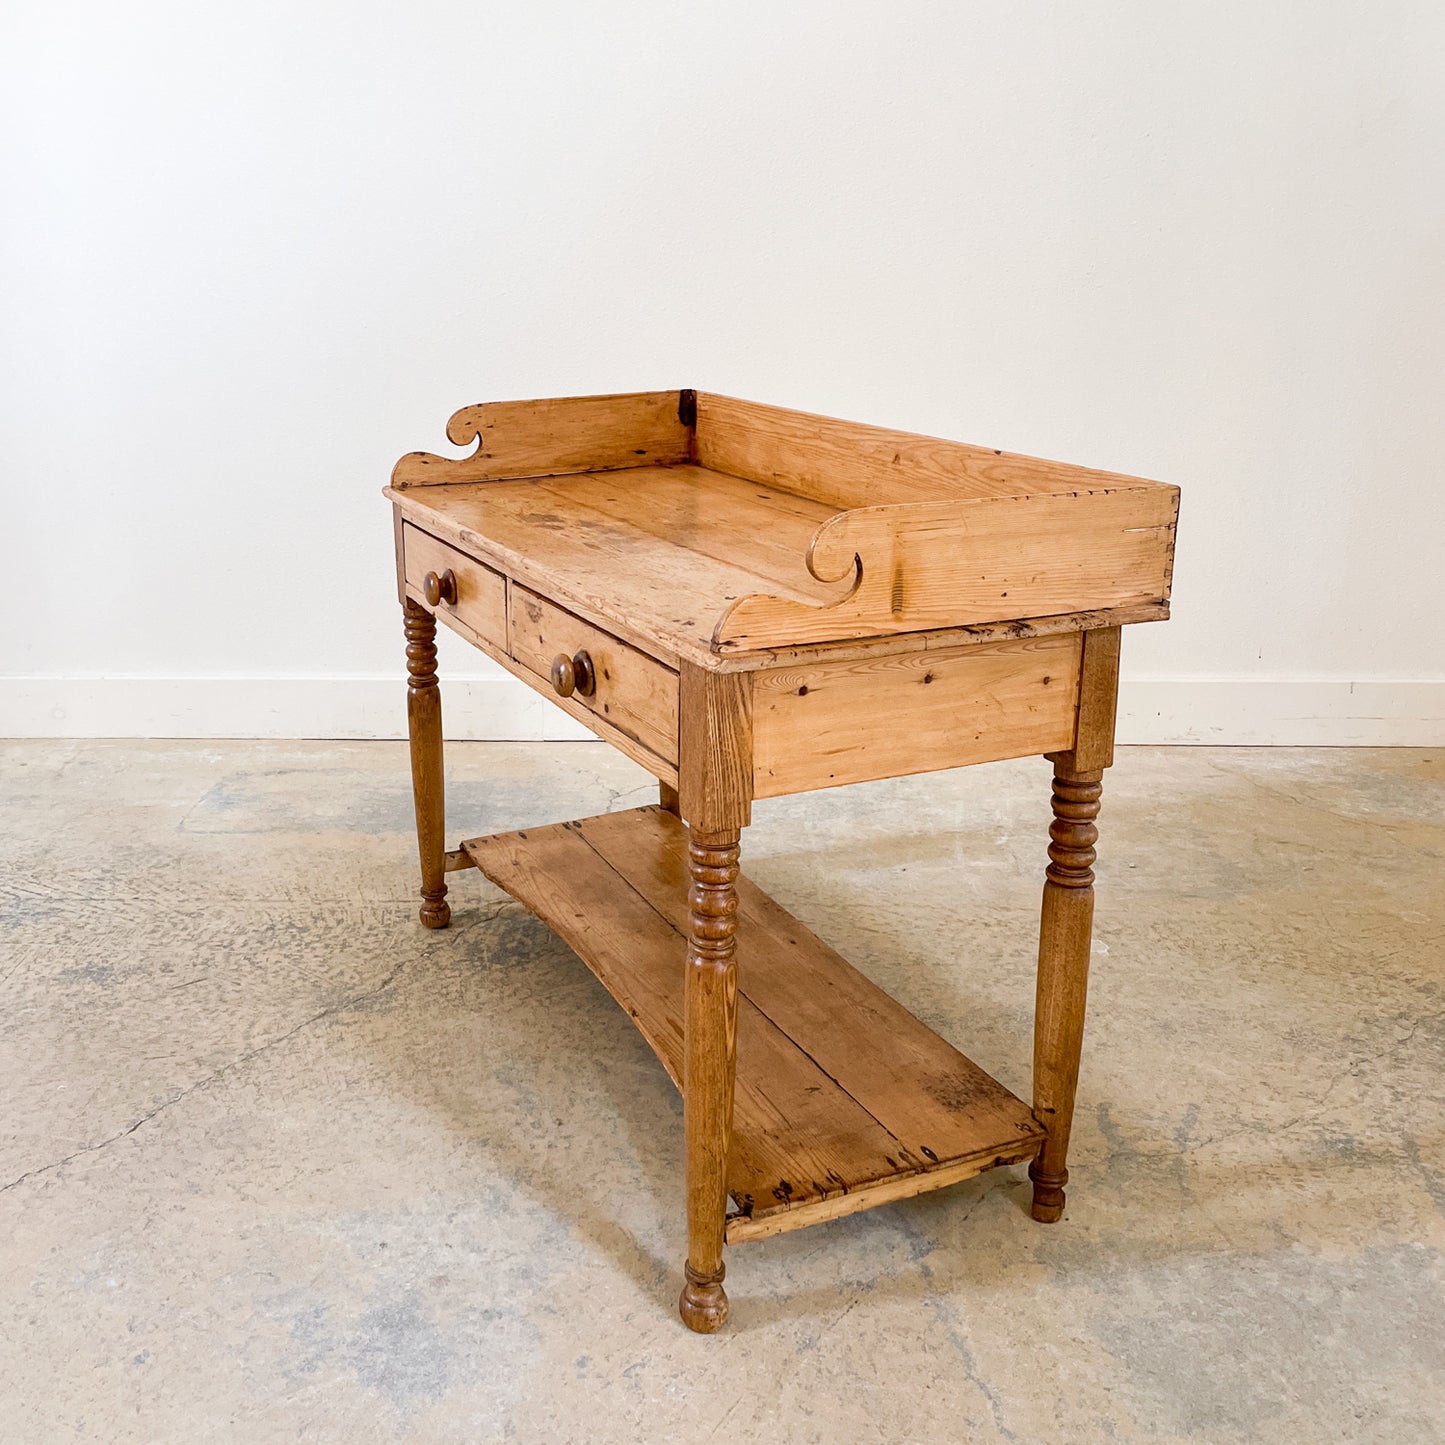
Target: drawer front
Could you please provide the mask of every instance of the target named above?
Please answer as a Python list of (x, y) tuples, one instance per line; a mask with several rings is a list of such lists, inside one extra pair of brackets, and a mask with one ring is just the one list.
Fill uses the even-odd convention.
[(455, 618), (480, 637), (500, 648), (506, 648), (506, 582), (502, 575), (436, 538), (406, 523), (403, 530), (404, 572), (407, 586), (420, 596), (424, 594), (424, 580), (429, 572), (440, 578), (450, 570), (455, 580), (455, 601), (444, 600), (435, 607), (436, 616), (444, 620)]
[(509, 624), (509, 647), (514, 660), (538, 678), (548, 691), (553, 691), (550, 676), (553, 660), (586, 651), (591, 661), (596, 690), (589, 697), (580, 691), (572, 693), (572, 701), (638, 742), (664, 760), (676, 763), (679, 689), (677, 673), (656, 660), (513, 582)]
[(754, 795), (759, 798), (1072, 748), (1080, 683), (1081, 634), (1066, 635), (777, 668), (756, 672), (753, 687)]

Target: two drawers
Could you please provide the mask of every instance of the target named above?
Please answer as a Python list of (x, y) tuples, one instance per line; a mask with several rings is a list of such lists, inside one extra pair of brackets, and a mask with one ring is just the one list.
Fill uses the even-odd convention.
[[(778, 661), (744, 674), (749, 743), (750, 792), (757, 798), (1071, 748), (1076, 738), (1084, 633), (1066, 632), (1059, 635), (824, 659), (797, 664)], [(457, 630), (579, 721), (667, 783), (676, 784), (679, 753), (679, 674), (675, 669), (407, 522), (402, 537), (406, 589)]]
[(670, 667), (556, 605), (437, 538), (404, 523), (402, 540), (405, 585), (440, 617), (607, 740), (621, 744), (624, 738), (644, 749), (647, 757), (622, 744), (643, 765), (670, 775), (675, 771), (677, 755), (678, 674)]

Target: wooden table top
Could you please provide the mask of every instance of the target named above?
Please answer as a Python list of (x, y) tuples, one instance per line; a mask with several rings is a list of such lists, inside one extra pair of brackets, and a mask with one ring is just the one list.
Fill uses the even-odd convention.
[(478, 436), (475, 456), (455, 460), (414, 453), (399, 462), (388, 493), (408, 520), (592, 618), (609, 623), (665, 656), (727, 666), (781, 651), (867, 645), (912, 634), (961, 629), (984, 640), (1166, 617), (1178, 491), (1159, 483), (691, 393), (664, 393), (471, 407), (453, 417), (451, 439)]

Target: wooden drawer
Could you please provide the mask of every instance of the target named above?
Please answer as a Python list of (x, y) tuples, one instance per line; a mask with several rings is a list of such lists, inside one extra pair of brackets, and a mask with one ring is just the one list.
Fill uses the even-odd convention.
[(509, 622), (509, 646), (513, 659), (536, 678), (547, 691), (554, 692), (550, 676), (554, 659), (586, 653), (591, 661), (596, 690), (589, 696), (576, 690), (569, 700), (675, 765), (677, 755), (679, 687), (677, 673), (660, 662), (513, 582)]
[(1081, 633), (782, 667), (753, 675), (754, 796), (765, 797), (1072, 748), (1080, 684)]
[(407, 524), (403, 528), (404, 573), (407, 587), (424, 600), (424, 579), (429, 572), (440, 578), (449, 570), (455, 579), (455, 600), (443, 600), (434, 609), (438, 618), (448, 622), (457, 621), (477, 636), (501, 648), (506, 648), (507, 630), (506, 581), (502, 575), (427, 533)]

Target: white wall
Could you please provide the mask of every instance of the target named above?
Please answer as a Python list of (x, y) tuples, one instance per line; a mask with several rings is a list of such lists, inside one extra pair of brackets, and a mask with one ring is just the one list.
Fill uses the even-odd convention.
[[(1123, 733), (1138, 740), (1424, 742), (1445, 740), (1445, 650), (1437, 588), (1445, 559), (1445, 246), (1445, 14), (1436, 3), (1255, 0), (1188, 7), (1154, 3), (910, 4), (449, 3), (47, 4), (6, 7), (1, 38), (0, 446), (4, 480), (0, 733), (365, 735), (398, 731), (401, 649), (383, 484), (398, 453), (442, 448), (445, 416), (472, 400), (688, 385), (1166, 479), (1184, 488), (1173, 622), (1129, 631)], [(566, 720), (447, 638), (447, 672), (489, 679), (447, 693), (451, 732), (534, 737)]]

